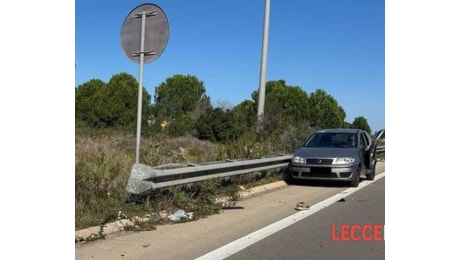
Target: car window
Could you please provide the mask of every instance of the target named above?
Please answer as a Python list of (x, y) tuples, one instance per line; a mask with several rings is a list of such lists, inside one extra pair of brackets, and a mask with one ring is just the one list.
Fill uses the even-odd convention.
[(316, 133), (309, 138), (304, 145), (306, 147), (327, 147), (344, 148), (348, 148), (357, 147), (357, 135), (354, 133), (345, 133), (339, 132), (329, 133)]
[(349, 134), (347, 137), (347, 145), (350, 147), (357, 147), (357, 135), (355, 134)]
[(321, 134), (314, 134), (308, 139), (304, 145), (306, 147), (320, 147), (320, 145), (323, 139), (323, 135)]
[(366, 149), (368, 147), (370, 142), (369, 141), (369, 140), (364, 133), (362, 133), (360, 134), (361, 144), (360, 143), (361, 147), (359, 148)]

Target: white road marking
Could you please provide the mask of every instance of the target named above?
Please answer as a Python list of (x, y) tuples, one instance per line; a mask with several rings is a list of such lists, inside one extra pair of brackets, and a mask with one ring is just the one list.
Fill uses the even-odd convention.
[(384, 171), (383, 173), (376, 175), (374, 181), (361, 181), (358, 187), (354, 188), (350, 188), (324, 200), (314, 205), (310, 206), (310, 209), (298, 212), (279, 221), (269, 225), (263, 228), (225, 245), (200, 257), (196, 258), (196, 260), (208, 260), (224, 259), (242, 250), (275, 233), (292, 225), (333, 204), (339, 200), (348, 196), (370, 184), (386, 176)]

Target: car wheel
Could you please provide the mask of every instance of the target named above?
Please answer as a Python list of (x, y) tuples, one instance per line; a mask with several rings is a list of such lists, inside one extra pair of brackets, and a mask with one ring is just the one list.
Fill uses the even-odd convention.
[(376, 169), (376, 162), (375, 162), (373, 167), (371, 171), (371, 172), (366, 175), (366, 179), (371, 181), (375, 179)]
[(353, 187), (358, 187), (360, 182), (360, 174), (361, 170), (359, 167), (358, 169), (355, 173), (353, 177), (353, 179), (350, 183), (350, 186)]

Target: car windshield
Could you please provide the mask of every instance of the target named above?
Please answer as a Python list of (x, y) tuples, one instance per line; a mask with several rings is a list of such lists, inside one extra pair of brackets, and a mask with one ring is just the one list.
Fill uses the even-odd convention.
[(327, 132), (323, 133), (316, 133), (309, 138), (304, 145), (304, 147), (327, 147), (348, 148), (357, 147), (357, 133)]

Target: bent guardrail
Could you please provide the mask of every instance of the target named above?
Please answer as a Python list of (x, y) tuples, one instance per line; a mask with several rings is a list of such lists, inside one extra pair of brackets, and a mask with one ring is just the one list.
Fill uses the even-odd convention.
[[(202, 164), (171, 164), (154, 167), (138, 163), (133, 166), (129, 180), (126, 189), (130, 194), (141, 194), (147, 191), (160, 188), (202, 181), (212, 178), (232, 176), (242, 174), (271, 169), (287, 167), (293, 155), (278, 155), (261, 158), (262, 159), (227, 161)], [(377, 146), (376, 153), (385, 152), (385, 146)]]
[[(224, 177), (277, 168), (287, 167), (293, 155), (279, 155), (259, 159), (235, 161), (228, 161), (202, 165), (181, 165), (186, 167), (167, 169), (161, 169), (166, 166), (153, 167), (141, 164), (135, 164), (132, 169), (130, 177), (126, 189), (129, 193), (136, 194), (140, 194), (153, 189), (172, 186), (189, 183), (197, 182), (212, 178), (220, 177)], [(175, 165), (166, 165), (167, 168)]]

